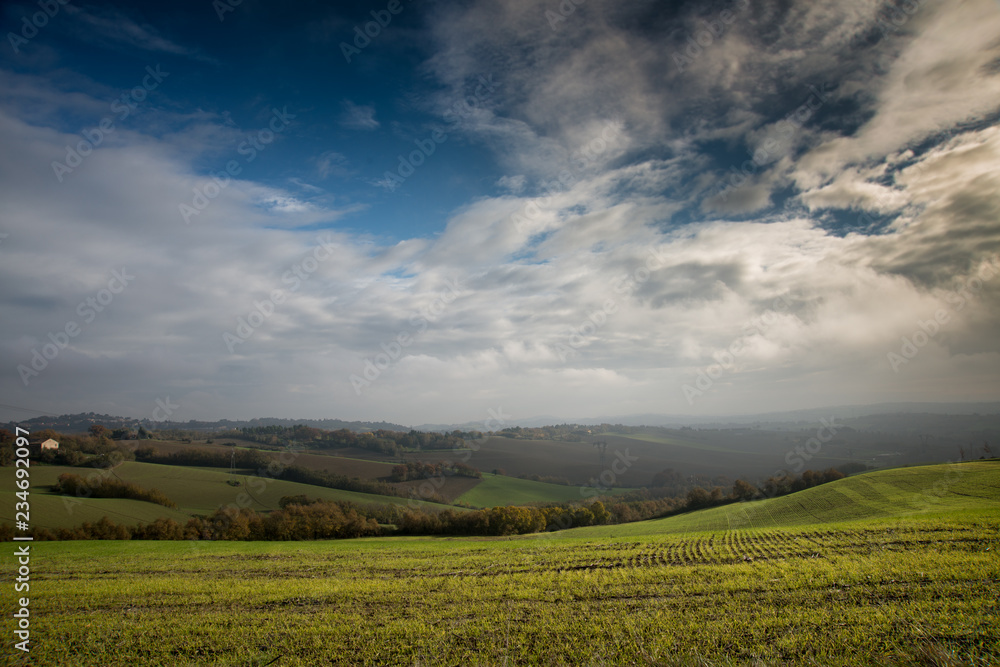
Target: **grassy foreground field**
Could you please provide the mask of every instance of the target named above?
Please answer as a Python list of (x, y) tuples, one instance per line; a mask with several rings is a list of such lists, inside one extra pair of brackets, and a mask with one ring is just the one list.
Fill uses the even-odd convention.
[[(31, 589), (32, 665), (395, 665), (630, 664), (993, 665), (1000, 659), (997, 595), (1000, 584), (1000, 463), (971, 463), (871, 473), (785, 497), (624, 526), (589, 528), (511, 539), (379, 539), (302, 543), (210, 543), (74, 542), (33, 544)], [(734, 527), (717, 516), (722, 509), (772, 519)], [(6, 594), (2, 612), (9, 622), (13, 602)], [(805, 514), (791, 512), (792, 500)]]

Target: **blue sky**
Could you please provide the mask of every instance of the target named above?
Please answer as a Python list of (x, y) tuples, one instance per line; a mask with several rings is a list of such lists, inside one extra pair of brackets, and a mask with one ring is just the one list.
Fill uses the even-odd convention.
[[(51, 72), (76, 80), (67, 82), (67, 89), (87, 94), (106, 87), (110, 99), (140, 83), (146, 66), (157, 64), (169, 74), (161, 87), (135, 108), (131, 121), (162, 113), (154, 131), (159, 138), (197, 122), (223, 122), (231, 137), (219, 136), (191, 161), (193, 168), (207, 175), (216, 171), (247, 135), (257, 131), (272, 108), (288, 109), (296, 121), (267, 152), (267, 157), (245, 165), (242, 177), (287, 188), (301, 199), (365, 212), (340, 221), (338, 226), (397, 239), (435, 234), (450, 211), (470, 198), (491, 192), (499, 174), (482, 149), (457, 134), (436, 159), (424, 164), (410, 186), (390, 192), (371, 185), (398, 166), (397, 154), (410, 154), (413, 144), (434, 128), (447, 126), (432, 104), (437, 87), (420, 74), (420, 39), (413, 34), (422, 17), (408, 2), (373, 41), (347, 61), (338, 45), (342, 40), (353, 46), (357, 38), (352, 28), (374, 21), (367, 8), (332, 11), (328, 7), (305, 4), (291, 12), (287, 6), (247, 3), (220, 13), (210, 2), (158, 5), (154, 3), (75, 7), (71, 4), (23, 48), (11, 64), (15, 71), (36, 52), (62, 60)], [(69, 113), (55, 120), (65, 132), (78, 132), (87, 127), (88, 117)], [(27, 5), (7, 8), (9, 24), (27, 13)], [(448, 187), (428, 187), (428, 183), (448, 183)]]
[(270, 416), (392, 420), (407, 424), (484, 420), (499, 408), (519, 418), (542, 414), (568, 419), (632, 413), (721, 414), (900, 400), (997, 400), (1000, 387), (996, 279), (1000, 174), (1000, 4), (990, 1), (902, 3), (855, 0), (825, 7), (805, 2), (408, 2), (341, 4), (240, 2), (6, 4), (0, 14), (5, 39), (0, 52), (0, 362), (0, 403), (40, 412), (97, 411), (146, 417), (169, 397), (174, 419)]

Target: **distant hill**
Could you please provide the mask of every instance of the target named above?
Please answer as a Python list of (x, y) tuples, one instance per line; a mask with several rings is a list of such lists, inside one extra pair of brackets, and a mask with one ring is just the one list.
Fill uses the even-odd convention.
[(685, 415), (641, 414), (570, 419), (549, 416), (515, 419), (477, 421), (449, 424), (422, 424), (414, 427), (385, 421), (350, 421), (339, 419), (300, 419), (267, 417), (248, 420), (187, 421), (183, 422), (141, 420), (92, 412), (69, 415), (39, 417), (0, 425), (12, 431), (16, 424), (33, 430), (52, 429), (66, 433), (83, 433), (93, 424), (101, 424), (110, 428), (141, 425), (151, 430), (174, 429), (209, 432), (247, 427), (304, 425), (325, 430), (347, 429), (358, 432), (382, 430), (407, 432), (413, 430), (432, 432), (471, 431), (475, 430), (486, 431), (513, 427), (532, 428), (566, 424), (585, 426), (605, 424), (632, 426), (650, 426), (706, 428), (756, 428), (784, 430), (792, 426), (812, 425), (833, 417), (856, 429), (907, 432), (918, 430), (924, 433), (940, 431), (947, 432), (957, 421), (951, 417), (966, 417), (959, 422), (968, 427), (970, 417), (981, 423), (984, 428), (996, 428), (1000, 421), (1000, 402), (981, 403), (886, 403), (863, 406), (834, 406), (823, 408), (741, 415), (703, 416)]
[[(336, 430), (345, 429), (358, 432), (381, 430), (408, 432), (412, 429), (408, 426), (384, 421), (373, 422), (363, 421), (347, 421), (339, 419), (295, 419), (273, 418), (257, 418), (244, 422), (232, 422), (225, 420), (217, 422), (204, 422), (205, 425), (218, 424), (220, 428), (235, 428), (265, 426), (292, 426), (301, 425), (328, 430)], [(159, 428), (167, 428), (160, 423)], [(179, 426), (176, 428), (189, 428)]]
[(338, 419), (311, 419), (257, 418), (250, 420), (187, 421), (183, 422), (141, 420), (92, 412), (57, 416), (43, 416), (0, 425), (13, 432), (15, 425), (34, 431), (45, 429), (51, 429), (64, 433), (84, 433), (94, 424), (100, 424), (112, 429), (119, 427), (137, 427), (141, 425), (150, 430), (173, 429), (210, 432), (248, 427), (305, 425), (326, 430), (336, 430), (345, 429), (358, 432), (382, 430), (409, 432), (411, 427), (388, 422), (347, 421)]
[(143, 422), (137, 420), (123, 417), (90, 412), (69, 415), (53, 416), (43, 416), (0, 424), (1, 427), (13, 432), (16, 426), (27, 429), (32, 432), (47, 429), (51, 429), (68, 434), (86, 432), (93, 424), (100, 424), (111, 429), (132, 426)]
[(775, 426), (781, 424), (810, 424), (833, 417), (842, 420), (859, 419), (876, 415), (1000, 415), (1000, 402), (952, 403), (935, 402), (931, 403), (908, 402), (904, 403), (884, 403), (868, 405), (834, 406), (820, 408), (735, 415), (715, 415), (703, 416), (648, 413), (612, 416), (582, 417), (570, 419), (548, 416), (506, 419), (501, 426), (487, 429), (483, 421), (454, 424), (423, 424), (413, 428), (417, 430), (432, 431), (470, 430), (497, 430), (510, 427), (536, 428), (567, 423), (588, 426), (607, 424), (630, 426), (703, 427), (714, 428), (764, 426)]

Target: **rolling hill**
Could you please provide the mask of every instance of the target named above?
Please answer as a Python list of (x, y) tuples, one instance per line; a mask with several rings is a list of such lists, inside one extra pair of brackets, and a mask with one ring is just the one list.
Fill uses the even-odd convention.
[[(32, 525), (51, 529), (75, 526), (85, 521), (93, 522), (106, 515), (117, 523), (127, 524), (148, 523), (162, 516), (182, 522), (196, 514), (205, 515), (231, 503), (258, 511), (271, 511), (279, 508), (278, 502), (282, 496), (305, 495), (314, 498), (370, 504), (405, 504), (410, 501), (405, 498), (353, 492), (279, 480), (240, 475), (241, 486), (230, 485), (231, 476), (228, 472), (213, 468), (198, 468), (134, 462), (126, 462), (113, 469), (110, 474), (118, 480), (135, 483), (145, 488), (157, 488), (177, 504), (177, 510), (146, 502), (127, 499), (77, 498), (55, 495), (49, 489), (62, 473), (72, 473), (85, 478), (90, 474), (102, 474), (100, 470), (61, 466), (32, 465), (31, 470), (31, 495)], [(14, 467), (0, 468), (0, 521), (14, 523)], [(417, 501), (422, 507), (441, 510), (442, 505)]]
[(996, 516), (1000, 510), (1000, 460), (988, 460), (872, 471), (777, 498), (731, 504), (671, 517), (609, 527), (591, 527), (562, 531), (564, 537), (646, 537), (700, 532), (761, 531), (777, 528), (817, 528), (839, 523), (886, 525), (900, 518), (935, 520), (944, 515), (955, 518), (989, 515)]
[[(622, 472), (616, 475), (616, 485), (626, 487), (647, 487), (657, 472), (670, 468), (687, 475), (691, 474), (766, 477), (778, 469), (788, 467), (783, 459), (796, 443), (796, 436), (787, 433), (780, 436), (748, 430), (744, 432), (694, 432), (684, 435), (637, 434), (633, 435), (604, 434), (587, 437), (584, 441), (534, 440), (492, 437), (476, 443), (477, 449), (471, 453), (468, 463), (485, 473), (500, 469), (511, 476), (534, 475), (561, 477), (578, 486), (599, 476), (613, 464)], [(823, 452), (808, 463), (812, 469), (824, 469), (853, 459), (837, 452), (838, 445), (829, 443)], [(433, 454), (417, 453), (406, 456), (425, 461), (437, 460)], [(595, 445), (598, 441), (608, 443), (603, 459)]]
[[(477, 507), (489, 507), (501, 505), (514, 505), (544, 502), (570, 502), (583, 500), (594, 495), (587, 496), (580, 492), (582, 487), (553, 484), (484, 473), (482, 481), (476, 486), (459, 497), (458, 502)], [(610, 493), (624, 493), (629, 489), (613, 489)]]

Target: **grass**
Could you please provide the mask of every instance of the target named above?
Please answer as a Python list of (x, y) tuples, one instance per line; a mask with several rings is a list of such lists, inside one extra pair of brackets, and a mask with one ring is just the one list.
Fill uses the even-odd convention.
[[(311, 543), (211, 543), (73, 542), (32, 544), (32, 665), (96, 664), (107, 665), (513, 665), (517, 664), (664, 665), (992, 665), (1000, 658), (996, 588), (1000, 575), (1000, 463), (972, 463), (881, 472), (852, 478), (787, 497), (747, 504), (744, 510), (771, 521), (733, 528), (721, 523), (720, 508), (662, 520), (508, 539), (385, 538)], [(908, 502), (927, 488), (937, 501)], [(0, 614), (12, 613), (12, 596), (2, 596)]]
[[(368, 479), (388, 478), (391, 474), (393, 463), (354, 457), (339, 456), (344, 450), (320, 450), (303, 449), (292, 452), (293, 459), (284, 459), (284, 464), (297, 466), (313, 470), (325, 470), (335, 474)], [(265, 449), (249, 441), (224, 439), (210, 443), (199, 441), (188, 443), (180, 441), (142, 440), (126, 441), (133, 450), (143, 447), (153, 447), (162, 456), (193, 449), (225, 455), (227, 461), (234, 447), (223, 443), (236, 442), (236, 449), (256, 451), (276, 462), (285, 453), (279, 450)]]
[[(588, 497), (581, 494), (581, 487), (554, 484), (484, 473), (480, 483), (459, 497), (457, 501), (476, 507), (489, 507), (505, 505), (522, 505), (531, 503), (587, 501)], [(614, 489), (611, 493), (622, 493), (628, 490)]]
[(227, 471), (195, 470), (189, 467), (129, 462), (116, 467), (115, 474), (127, 481), (134, 481), (144, 486), (158, 488), (177, 502), (180, 508), (195, 512), (201, 512), (208, 508), (215, 509), (218, 505), (233, 502), (244, 492), (250, 496), (250, 508), (259, 511), (278, 509), (278, 502), (282, 496), (304, 494), (314, 498), (322, 498), (332, 500), (347, 500), (360, 503), (378, 503), (407, 504), (407, 499), (398, 497), (354, 492), (299, 483), (241, 475), (237, 477), (244, 485), (237, 488), (228, 484), (231, 476)]
[(1000, 515), (1000, 461), (977, 461), (960, 464), (946, 464), (875, 471), (847, 478), (778, 498), (727, 505), (668, 518), (617, 526), (580, 529), (594, 536), (605, 536), (610, 531), (617, 535), (677, 534), (737, 530), (761, 530), (802, 526), (815, 526), (849, 521), (875, 522), (906, 516), (933, 519), (940, 515), (977, 517), (982, 514)]
[[(78, 502), (74, 499), (48, 494), (40, 493), (33, 489), (30, 496), (31, 518), (31, 525), (50, 529), (67, 528), (78, 526), (84, 522), (95, 523), (105, 516), (117, 524), (135, 525), (139, 523), (151, 523), (161, 517), (171, 518), (183, 525), (191, 516), (185, 512), (142, 501), (127, 499), (94, 498), (82, 499)], [(3, 504), (0, 510), (0, 521), (14, 525), (14, 501), (12, 492), (0, 492), (0, 500)]]
[[(195, 514), (210, 514), (220, 507), (233, 503), (258, 511), (278, 510), (280, 497), (305, 494), (312, 498), (353, 501), (362, 504), (405, 504), (410, 501), (405, 498), (353, 492), (292, 482), (238, 475), (243, 486), (230, 486), (231, 473), (219, 469), (127, 462), (114, 468), (112, 475), (126, 482), (134, 482), (145, 488), (157, 488), (179, 505), (176, 511), (146, 502), (123, 499), (71, 498), (52, 494), (48, 487), (55, 484), (59, 475), (66, 472), (80, 475), (86, 479), (89, 474), (102, 474), (99, 470), (61, 466), (32, 465), (31, 470), (31, 492), (32, 524), (51, 529), (73, 527), (85, 521), (95, 522), (105, 515), (115, 522), (125, 524), (148, 523), (161, 516), (172, 518), (182, 523)], [(0, 471), (0, 521), (14, 523), (14, 467), (2, 467)], [(441, 510), (441, 505), (420, 502), (423, 506)]]

